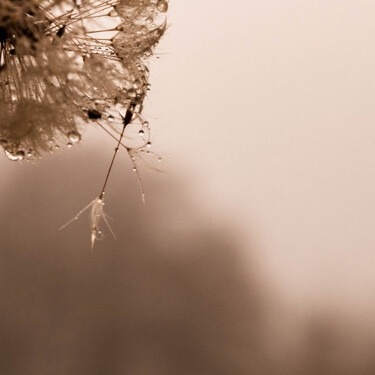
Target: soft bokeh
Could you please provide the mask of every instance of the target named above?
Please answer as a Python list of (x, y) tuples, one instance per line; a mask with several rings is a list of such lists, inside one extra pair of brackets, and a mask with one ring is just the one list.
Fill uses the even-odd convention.
[(192, 188), (204, 208), (219, 205), (247, 231), (252, 242), (257, 241), (257, 250), (279, 292), (296, 304), (295, 308), (335, 309), (351, 318), (369, 323), (375, 311), (375, 196), (375, 154), (373, 145), (375, 138), (375, 77), (373, 73), (375, 62), (375, 4), (372, 0), (346, 1), (301, 0), (220, 1), (214, 3), (206, 1), (171, 2), (169, 18), (171, 26), (161, 47), (162, 58), (153, 65), (153, 95), (151, 99), (152, 114), (157, 116), (157, 143), (162, 144), (170, 164), (169, 169), (189, 176)]
[(162, 153), (166, 171), (163, 175), (142, 169), (148, 204), (143, 208), (134, 173), (125, 153), (120, 153), (109, 184), (105, 208), (117, 238), (112, 240), (108, 229), (103, 227), (106, 236), (91, 252), (87, 214), (63, 231), (56, 230), (98, 194), (114, 147), (112, 140), (98, 130), (85, 133), (82, 145), (47, 157), (35, 165), (11, 163), (4, 157), (0, 162), (2, 170), (0, 228), (1, 299), (0, 326), (0, 372), (6, 374), (175, 374), (375, 374), (375, 303), (375, 216), (374, 129), (375, 3), (371, 1), (308, 0), (222, 1), (189, 1), (170, 2), (169, 19), (171, 24), (159, 48), (160, 60), (154, 59), (151, 67), (152, 89), (144, 112), (154, 132), (153, 149)]

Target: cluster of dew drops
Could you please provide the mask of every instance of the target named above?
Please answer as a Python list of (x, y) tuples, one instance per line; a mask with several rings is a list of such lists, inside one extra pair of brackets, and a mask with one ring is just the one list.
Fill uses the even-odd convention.
[[(23, 160), (35, 162), (36, 158), (36, 154), (33, 149), (13, 148), (7, 148), (8, 141), (5, 139), (0, 139), (0, 145), (3, 146), (5, 154), (9, 160), (14, 161), (23, 161)], [(152, 145), (151, 141), (149, 140), (150, 136), (150, 129), (148, 121), (142, 121), (142, 127), (138, 132), (139, 138), (140, 136), (143, 141), (146, 140), (143, 147), (138, 150), (143, 153), (149, 154), (151, 153), (150, 149)], [(82, 137), (80, 133), (76, 130), (71, 130), (66, 134), (67, 140), (66, 147), (70, 149), (81, 141)], [(164, 0), (152, 0), (160, 13), (165, 13), (168, 9), (168, 1)], [(57, 142), (54, 136), (51, 136), (48, 141), (51, 153), (61, 149), (61, 147)], [(136, 89), (140, 87), (137, 78), (134, 83), (134, 88), (128, 90), (127, 95), (130, 100), (137, 97)], [(88, 114), (89, 119), (96, 120), (101, 117), (101, 113), (96, 111), (94, 108)], [(118, 13), (114, 9), (107, 15), (116, 17)], [(108, 122), (113, 122), (115, 119), (110, 113), (107, 117)], [(149, 17), (146, 21), (148, 24), (153, 23), (152, 17)], [(73, 0), (78, 6), (83, 2), (80, 0)], [(160, 163), (163, 159), (158, 155), (157, 159)], [(148, 82), (147, 87), (147, 91), (150, 91), (150, 85)], [(131, 158), (134, 164), (135, 160), (134, 155)], [(133, 171), (137, 171), (137, 168), (134, 166)], [(142, 0), (138, 1), (142, 5)]]
[[(23, 160), (35, 162), (36, 158), (35, 151), (31, 149), (26, 151), (22, 149), (15, 150), (15, 151), (4, 148), (4, 152), (8, 159), (12, 161), (23, 161)], [(81, 140), (81, 134), (74, 130), (70, 130), (66, 135), (68, 139), (68, 143), (65, 145), (69, 148), (72, 148), (73, 145), (79, 143)], [(60, 150), (61, 146), (55, 143), (54, 137), (49, 140), (51, 147), (50, 151), (51, 153), (55, 151)], [(0, 139), (0, 145), (5, 146), (8, 141), (4, 139)]]

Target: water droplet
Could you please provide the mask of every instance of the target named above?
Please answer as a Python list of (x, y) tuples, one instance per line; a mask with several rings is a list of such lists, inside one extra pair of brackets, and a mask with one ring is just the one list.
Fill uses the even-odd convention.
[(167, 12), (168, 9), (168, 5), (167, 1), (163, 0), (159, 0), (157, 4), (157, 9), (158, 11), (163, 13)]
[(147, 142), (146, 147), (149, 148), (150, 148), (152, 144), (149, 140), (149, 142)]
[(19, 160), (24, 160), (25, 158), (25, 152), (22, 150), (18, 150), (16, 154)]
[(149, 25), (153, 23), (153, 21), (154, 21), (152, 16), (150, 16), (146, 18), (146, 24), (150, 24)]
[(19, 159), (20, 158), (16, 155), (18, 154), (14, 154), (6, 150), (5, 149), (5, 154), (8, 158), (9, 160), (14, 161), (18, 161)]
[(149, 122), (147, 121), (146, 120), (143, 124), (143, 126), (147, 127), (145, 128), (149, 127)]
[(145, 35), (148, 31), (147, 27), (145, 26), (141, 26), (141, 27), (137, 29), (136, 34), (139, 35)]
[(72, 143), (70, 141), (68, 144), (67, 142), (67, 147), (70, 148), (72, 147)]
[(141, 86), (142, 88), (142, 81), (138, 78), (136, 79), (135, 80), (133, 84), (133, 87), (136, 89), (140, 88)]
[(152, 55), (152, 51), (149, 49), (147, 50), (145, 50), (143, 54), (144, 54), (145, 57), (150, 57)]
[(1, 71), (4, 67), (5, 69), (6, 64), (5, 55), (5, 48), (3, 49), (1, 49), (0, 60), (0, 69)]
[(88, 117), (91, 119), (100, 119), (102, 116), (100, 112), (95, 109), (92, 109), (88, 110)]
[(133, 167), (133, 171), (136, 172), (137, 171), (136, 167)]
[(137, 95), (135, 90), (134, 89), (130, 89), (129, 91), (128, 89), (128, 96), (131, 98), (135, 98), (136, 96)]
[(158, 159), (158, 162), (161, 162), (162, 160), (162, 158), (160, 156)]
[(141, 136), (143, 136), (145, 134), (143, 130), (141, 130), (143, 129), (139, 130), (138, 134)]
[(111, 122), (115, 121), (114, 120), (114, 116), (110, 115), (108, 115), (108, 120)]
[(97, 239), (95, 240), (99, 240), (103, 239), (103, 234), (101, 230), (97, 230), (95, 238)]
[[(71, 143), (76, 143), (80, 141), (81, 139), (81, 135), (77, 132), (73, 130), (74, 131), (70, 131), (67, 135)], [(69, 147), (69, 144), (68, 145)]]
[(118, 14), (115, 10), (114, 8), (113, 10), (112, 10), (107, 14), (111, 17), (115, 17), (119, 15)]

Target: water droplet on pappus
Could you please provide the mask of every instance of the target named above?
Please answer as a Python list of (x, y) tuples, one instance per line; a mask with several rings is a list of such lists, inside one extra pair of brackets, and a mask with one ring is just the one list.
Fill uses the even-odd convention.
[[(67, 135), (70, 141), (70, 142), (75, 143), (79, 142), (81, 139), (81, 135), (77, 132), (73, 130), (74, 131), (70, 131)], [(69, 144), (68, 145), (69, 147)]]

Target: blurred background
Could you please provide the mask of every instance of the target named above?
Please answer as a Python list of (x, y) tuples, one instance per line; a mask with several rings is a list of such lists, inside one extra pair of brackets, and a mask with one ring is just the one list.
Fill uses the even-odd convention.
[(153, 150), (162, 155), (165, 174), (142, 168), (147, 204), (143, 207), (135, 175), (125, 153), (120, 153), (109, 182), (105, 209), (117, 239), (103, 226), (104, 237), (91, 252), (87, 214), (62, 231), (57, 229), (98, 195), (115, 145), (112, 140), (98, 129), (87, 129), (80, 146), (45, 157), (36, 164), (9, 162), (4, 155), (0, 160), (2, 175), (0, 187), (0, 372), (6, 374), (205, 374), (375, 374), (375, 230), (375, 174), (374, 129), (375, 3), (370, 0), (323, 0), (203, 1), (189, 0), (169, 2), (169, 28), (151, 63), (151, 91), (144, 110), (153, 131)]

